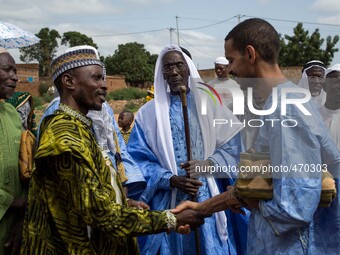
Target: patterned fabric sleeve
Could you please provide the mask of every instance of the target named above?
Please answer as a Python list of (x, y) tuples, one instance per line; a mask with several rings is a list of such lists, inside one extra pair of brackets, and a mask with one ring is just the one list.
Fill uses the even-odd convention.
[[(88, 167), (81, 159), (72, 157), (67, 152), (55, 158), (58, 169), (60, 181), (63, 184), (61, 188), (66, 192), (65, 195), (68, 196), (72, 205), (81, 216), (86, 224), (94, 227), (112, 236), (119, 237), (130, 235), (136, 235), (162, 232), (167, 230), (166, 213), (161, 211), (152, 211), (132, 209), (115, 203), (115, 195), (113, 190), (109, 183), (101, 179), (102, 176), (97, 174), (95, 170)], [(55, 211), (56, 215), (59, 212)]]

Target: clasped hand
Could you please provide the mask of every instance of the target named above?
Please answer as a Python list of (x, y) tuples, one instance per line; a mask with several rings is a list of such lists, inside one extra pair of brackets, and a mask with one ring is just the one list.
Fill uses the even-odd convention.
[(180, 167), (186, 171), (188, 177), (189, 176), (191, 178), (197, 178), (200, 176), (202, 176), (210, 173), (210, 168), (212, 165), (210, 160), (193, 160), (185, 162), (181, 164), (180, 163)]
[(175, 214), (177, 220), (177, 224), (178, 226), (176, 231), (181, 234), (189, 234), (191, 230), (201, 226), (204, 222), (204, 218), (212, 216), (211, 215), (211, 214), (198, 211), (187, 208), (180, 211)]

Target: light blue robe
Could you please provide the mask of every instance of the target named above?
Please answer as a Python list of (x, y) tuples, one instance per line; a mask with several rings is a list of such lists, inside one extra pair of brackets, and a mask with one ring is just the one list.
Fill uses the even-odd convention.
[[(278, 106), (275, 112), (261, 118), (265, 123), (260, 129), (257, 144), (258, 150), (270, 153), (272, 166), (287, 166), (292, 169), (297, 166), (297, 172), (292, 171), (273, 174), (274, 199), (267, 201), (259, 201), (260, 210), (252, 209), (248, 232), (248, 254), (268, 255), (279, 254), (340, 254), (340, 226), (339, 195), (333, 200), (330, 208), (318, 208), (321, 190), (321, 171), (305, 171), (300, 172), (299, 167), (302, 165), (310, 168), (314, 165), (327, 164), (327, 168), (333, 175), (339, 192), (340, 157), (314, 102), (309, 102), (302, 105), (313, 115), (307, 117), (295, 106), (287, 105), (287, 116), (281, 116), (281, 88), (297, 87), (294, 83), (288, 82), (278, 86)], [(296, 127), (282, 127), (281, 120), (293, 119), (298, 123)], [(272, 105), (273, 99), (271, 95), (265, 104), (263, 109), (269, 109)], [(297, 98), (300, 94), (290, 94), (288, 98)], [(292, 125), (295, 123), (284, 122), (285, 125)], [(273, 123), (270, 119), (280, 119)]]
[[(146, 183), (144, 178), (137, 164), (130, 155), (127, 150), (125, 142), (123, 137), (120, 132), (119, 128), (116, 121), (115, 122), (114, 113), (111, 107), (110, 107), (106, 101), (102, 106), (112, 118), (112, 124), (117, 135), (120, 148), (120, 152), (126, 175), (128, 180), (123, 183), (123, 186), (128, 186), (128, 197), (137, 200), (140, 194), (144, 189), (146, 187)], [(45, 111), (43, 116), (41, 120), (45, 117), (50, 115), (54, 113), (54, 111), (58, 109), (60, 101), (60, 98), (55, 98), (47, 108)], [(108, 155), (116, 169), (116, 162), (114, 154), (109, 150)], [(96, 129), (100, 129), (100, 126), (96, 127), (97, 124), (94, 120), (92, 129), (94, 133), (97, 140), (98, 138), (96, 134)], [(38, 133), (39, 136), (39, 130)]]
[[(152, 137), (152, 134), (145, 134), (137, 118), (128, 143), (128, 148), (129, 152), (136, 161), (142, 171), (147, 182), (147, 187), (141, 196), (140, 200), (148, 203), (153, 210), (162, 210), (170, 208), (170, 200), (171, 194), (170, 179), (173, 175), (171, 171), (162, 167), (159, 160), (148, 144), (147, 137)], [(245, 254), (245, 247), (247, 219), (236, 215), (237, 220), (228, 217), (228, 223), (229, 237), (227, 243), (223, 244), (218, 236), (215, 217), (213, 216), (205, 219), (205, 224), (199, 228), (200, 244), (201, 254), (236, 254), (235, 247), (235, 239), (237, 239), (239, 252), (238, 254)], [(151, 235), (139, 238), (140, 249), (142, 254), (157, 254), (158, 250), (162, 254), (195, 254), (195, 247), (194, 232), (188, 236), (172, 233), (169, 235), (163, 233), (155, 235)], [(177, 167), (178, 175), (186, 175), (185, 171), (179, 167), (179, 164), (187, 161), (187, 157), (185, 141), (185, 136), (182, 110), (179, 96), (170, 96), (170, 108), (169, 115), (175, 156)], [(190, 132), (192, 155), (193, 159), (204, 160), (204, 151), (202, 138), (197, 115), (195, 108), (194, 100), (189, 92), (187, 96), (190, 127)], [(224, 165), (236, 165), (239, 161), (239, 154), (243, 148), (241, 142), (240, 134), (238, 134), (220, 148), (216, 148), (214, 154), (209, 157), (215, 164)], [(197, 198), (199, 202), (203, 201), (211, 197), (211, 195), (205, 178), (199, 178), (203, 185), (199, 190)], [(150, 101), (147, 105), (144, 105), (139, 114), (148, 114), (152, 115), (154, 111), (154, 102)], [(221, 191), (225, 190), (227, 185), (232, 184), (232, 180), (226, 179), (215, 179)], [(191, 198), (178, 190), (176, 200), (177, 204), (182, 201)], [(238, 221), (238, 227), (243, 239), (242, 241), (239, 236), (234, 236), (233, 223)]]

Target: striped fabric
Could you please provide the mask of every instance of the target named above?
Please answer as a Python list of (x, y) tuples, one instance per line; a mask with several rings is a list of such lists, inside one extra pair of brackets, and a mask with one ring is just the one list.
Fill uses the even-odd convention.
[(103, 67), (104, 69), (104, 65), (99, 59), (98, 61), (96, 53), (94, 50), (90, 49), (78, 49), (76, 50), (67, 52), (61, 55), (54, 60), (52, 61), (51, 65), (52, 79), (53, 81), (60, 75), (68, 70), (84, 66), (93, 65), (99, 65)]

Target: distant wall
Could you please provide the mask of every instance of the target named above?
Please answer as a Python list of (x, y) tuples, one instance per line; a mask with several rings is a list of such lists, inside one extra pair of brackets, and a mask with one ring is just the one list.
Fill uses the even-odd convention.
[(30, 83), (35, 82), (39, 82), (39, 64), (16, 64), (18, 77), (21, 83), (22, 82), (28, 82)]
[[(290, 80), (296, 83), (298, 83), (301, 78), (301, 73), (302, 67), (296, 66), (298, 67), (281, 67), (281, 69), (284, 75)], [(198, 71), (201, 77), (204, 82), (207, 82), (217, 77), (214, 69), (204, 69)]]
[(106, 78), (106, 84), (108, 88), (108, 92), (114, 91), (119, 89), (126, 88), (127, 86), (125, 80), (125, 75), (111, 75), (113, 76), (108, 75)]
[(17, 83), (16, 91), (20, 91), (29, 92), (31, 95), (36, 96), (40, 96), (39, 93), (39, 82), (27, 83), (29, 82), (21, 82)]

